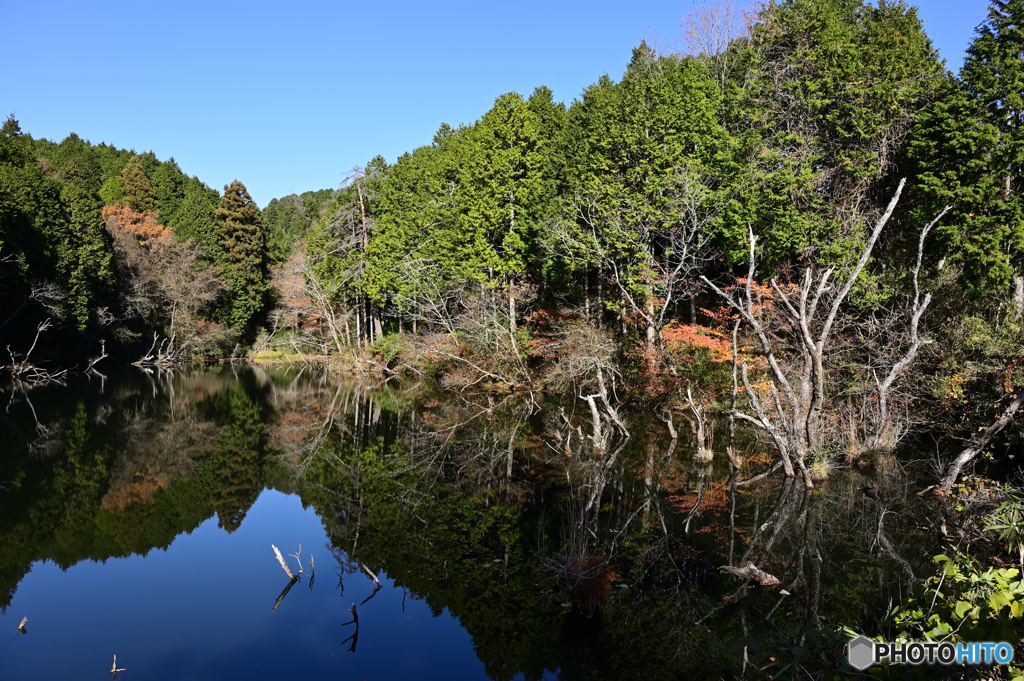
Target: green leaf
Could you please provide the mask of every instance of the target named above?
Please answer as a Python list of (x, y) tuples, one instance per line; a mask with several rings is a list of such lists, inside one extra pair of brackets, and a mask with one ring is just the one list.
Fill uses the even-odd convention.
[(989, 599), (989, 603), (994, 611), (998, 612), (1002, 607), (1009, 606), (1010, 602), (1002, 592), (995, 592), (990, 595)]

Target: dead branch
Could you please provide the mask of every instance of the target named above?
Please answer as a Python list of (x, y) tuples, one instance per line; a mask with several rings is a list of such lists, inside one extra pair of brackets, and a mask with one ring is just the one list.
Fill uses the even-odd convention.
[(283, 569), (291, 580), (298, 580), (297, 576), (293, 574), (283, 557), (279, 549), (274, 545), (271, 546), (276, 556), (278, 561)]
[(371, 571), (360, 561), (358, 561), (359, 566), (368, 574), (375, 583), (379, 589), (382, 585), (376, 575)]
[(1015, 414), (1024, 403), (1024, 390), (1019, 390), (1001, 416), (980, 435), (972, 440), (969, 446), (962, 451), (947, 468), (940, 482), (934, 489), (934, 493), (940, 495), (948, 494), (951, 490), (964, 466), (981, 453), (994, 436), (1013, 420)]
[(298, 552), (293, 554), (289, 554), (290, 556), (295, 558), (299, 566), (299, 574), (303, 574), (303, 569), (301, 563), (300, 557), (302, 548), (300, 543), (299, 547)]
[(741, 568), (730, 566), (722, 566), (718, 569), (721, 571), (749, 581), (754, 581), (763, 586), (775, 586), (780, 584), (780, 581), (774, 576), (759, 569), (752, 562), (748, 562), (745, 566)]

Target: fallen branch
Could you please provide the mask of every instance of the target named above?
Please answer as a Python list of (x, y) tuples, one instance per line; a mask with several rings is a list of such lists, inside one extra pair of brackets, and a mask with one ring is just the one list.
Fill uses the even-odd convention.
[(963, 467), (981, 453), (994, 436), (1013, 420), (1015, 414), (1024, 403), (1024, 390), (1019, 390), (1000, 417), (982, 433), (971, 441), (969, 446), (961, 452), (949, 466), (939, 484), (932, 488), (935, 495), (944, 495), (950, 493)]
[(752, 562), (748, 562), (745, 566), (741, 568), (730, 566), (720, 566), (719, 571), (724, 572), (746, 580), (755, 581), (762, 586), (775, 586), (781, 583), (776, 577), (757, 568)]
[(23, 617), (18, 627), (18, 629), (22, 634), (27, 633), (25, 626), (27, 623), (27, 617)]

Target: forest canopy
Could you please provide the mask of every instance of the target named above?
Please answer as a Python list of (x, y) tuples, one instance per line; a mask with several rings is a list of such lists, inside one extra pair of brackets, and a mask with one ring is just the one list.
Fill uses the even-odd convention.
[[(1021, 199), (1023, 57), (1019, 39), (1024, 0), (994, 0), (958, 74), (948, 73), (913, 8), (900, 0), (785, 0), (766, 4), (738, 22), (723, 6), (686, 21), (688, 51), (660, 53), (644, 41), (617, 79), (604, 74), (567, 106), (542, 85), (527, 96), (505, 92), (470, 125), (440, 124), (433, 138), (389, 163), (380, 156), (355, 169), (335, 189), (277, 198), (260, 211), (240, 181), (218, 192), (166, 160), (69, 136), (60, 143), (34, 139), (9, 117), (0, 138), (0, 333), (13, 348), (11, 368), (43, 327), (87, 353), (107, 339), (127, 358), (172, 362), (228, 354), (356, 357), (386, 373), (426, 370), (454, 385), (542, 386), (659, 405), (682, 403), (689, 386), (703, 401), (722, 404), (739, 392), (741, 404), (729, 407), (772, 435), (807, 477), (814, 463), (837, 452), (892, 446), (904, 435), (923, 426), (953, 436), (972, 432), (1020, 390), (1021, 319), (1024, 312), (1024, 212)], [(38, 351), (59, 359), (65, 341)]]

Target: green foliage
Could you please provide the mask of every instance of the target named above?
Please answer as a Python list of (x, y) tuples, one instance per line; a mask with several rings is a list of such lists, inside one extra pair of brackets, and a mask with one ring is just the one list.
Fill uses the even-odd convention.
[(969, 49), (958, 80), (947, 82), (940, 98), (924, 113), (907, 149), (916, 166), (922, 200), (918, 213), (925, 217), (936, 214), (940, 206), (947, 204), (954, 206), (938, 229), (942, 242), (937, 255), (963, 267), (965, 285), (976, 295), (1008, 292), (1014, 277), (1020, 276), (1024, 265), (1024, 175), (1024, 97), (1024, 55), (1020, 42), (1021, 25), (1024, 20), (1024, 3), (1019, 0), (996, 0), (991, 3), (987, 20), (980, 27)]
[(935, 557), (935, 562), (943, 566), (941, 573), (928, 579), (889, 614), (898, 633), (896, 640), (924, 639), (931, 641), (1019, 641), (1024, 630), (1024, 584), (1017, 569), (982, 568), (978, 562), (967, 555), (958, 552), (952, 557), (941, 555)]
[(402, 355), (408, 350), (408, 345), (402, 334), (389, 334), (381, 337), (374, 341), (371, 347), (373, 353), (380, 356), (385, 365), (389, 365), (393, 360)]
[(121, 172), (121, 186), (127, 205), (134, 210), (147, 213), (156, 212), (159, 204), (151, 183), (144, 170), (141, 161), (138, 156), (132, 156)]
[(1000, 490), (1003, 496), (1003, 500), (995, 510), (985, 516), (984, 531), (997, 533), (999, 540), (1005, 542), (1010, 555), (1016, 553), (1022, 566), (1024, 563), (1024, 490), (1010, 485), (1004, 485)]
[(268, 287), (266, 235), (259, 210), (242, 183), (236, 180), (224, 188), (224, 194), (216, 211), (217, 221), (215, 232), (216, 244), (214, 248), (214, 261), (222, 267), (222, 277), (229, 289), (228, 299), (224, 304), (224, 317), (231, 327), (237, 330), (246, 330), (254, 318), (264, 308)]
[(293, 194), (280, 198), (272, 199), (262, 212), (264, 222), (268, 237), (268, 247), (272, 262), (283, 262), (290, 254), (293, 246), (305, 236), (308, 230), (318, 225), (323, 211), (336, 192), (329, 189), (314, 191), (308, 191), (298, 195)]
[(0, 249), (19, 260), (17, 287), (23, 291), (29, 286), (29, 280), (47, 279), (60, 285), (68, 295), (68, 309), (75, 329), (81, 331), (86, 328), (96, 303), (110, 290), (113, 280), (111, 247), (107, 238), (100, 213), (100, 201), (90, 183), (90, 174), (69, 154), (63, 163), (63, 170), (55, 176), (47, 174), (35, 161), (31, 138), (22, 133), (17, 120), (7, 118), (0, 137)]
[(732, 262), (746, 262), (746, 224), (752, 225), (764, 249), (758, 263), (768, 271), (781, 263), (793, 264), (798, 260), (850, 266), (861, 251), (866, 227), (888, 202), (896, 179), (907, 172), (897, 166), (902, 142), (910, 125), (931, 100), (942, 82), (943, 67), (914, 10), (901, 2), (882, 1), (873, 6), (856, 0), (794, 0), (767, 7), (759, 16), (748, 49), (749, 65), (738, 101), (739, 113), (734, 125), (740, 162), (734, 197), (722, 236)]

